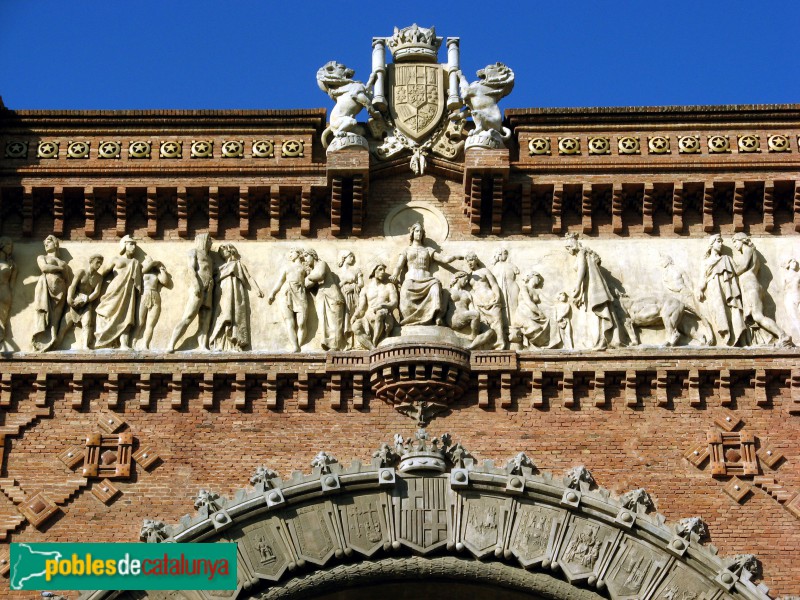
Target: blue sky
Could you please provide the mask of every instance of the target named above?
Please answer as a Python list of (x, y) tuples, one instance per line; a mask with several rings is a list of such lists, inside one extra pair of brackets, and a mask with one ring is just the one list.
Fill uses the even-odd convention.
[(499, 60), (514, 68), (517, 86), (503, 104), (507, 107), (607, 106), (693, 104), (800, 103), (800, 1), (599, 1), (519, 2), (517, 8), (506, 2), (352, 2), (288, 2), (241, 0), (0, 0), (0, 92), (7, 107), (22, 109), (299, 108), (330, 107), (333, 103), (316, 87), (315, 70), (335, 58), (356, 70), (356, 78), (365, 82), (369, 75), (371, 37), (390, 35), (395, 25), (436, 25), (438, 35), (461, 37), (462, 69), (472, 81), (476, 70)]

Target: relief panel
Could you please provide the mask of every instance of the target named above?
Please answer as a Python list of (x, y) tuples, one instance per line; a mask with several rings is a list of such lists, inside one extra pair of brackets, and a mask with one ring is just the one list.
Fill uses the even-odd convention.
[(509, 547), (511, 551), (525, 568), (541, 563), (550, 554), (558, 533), (562, 528), (567, 514), (563, 511), (523, 501), (518, 501), (513, 526), (511, 531)]

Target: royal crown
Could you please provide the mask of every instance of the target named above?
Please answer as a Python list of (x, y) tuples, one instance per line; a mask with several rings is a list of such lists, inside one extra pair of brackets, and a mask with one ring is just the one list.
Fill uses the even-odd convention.
[(396, 26), (393, 35), (387, 43), (395, 62), (400, 62), (416, 60), (435, 63), (443, 38), (436, 36), (435, 28), (420, 28), (417, 24), (399, 30)]
[(392, 466), (396, 464), (399, 471), (403, 472), (426, 471), (444, 472), (449, 464), (460, 469), (467, 462), (470, 455), (459, 443), (453, 443), (451, 436), (446, 433), (439, 437), (431, 438), (425, 429), (419, 429), (415, 434), (414, 438), (405, 438), (397, 433), (394, 438), (394, 444), (384, 443), (378, 451), (373, 454), (373, 458), (378, 459), (382, 466)]

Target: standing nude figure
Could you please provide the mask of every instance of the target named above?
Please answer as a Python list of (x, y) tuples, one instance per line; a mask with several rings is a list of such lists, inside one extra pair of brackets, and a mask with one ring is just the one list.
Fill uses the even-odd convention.
[(269, 305), (273, 303), (279, 291), (286, 285), (283, 302), (281, 308), (292, 351), (299, 352), (303, 343), (305, 343), (308, 306), (308, 299), (305, 282), (308, 271), (303, 261), (304, 251), (295, 248), (290, 250), (287, 256), (288, 263), (282, 270), (277, 281), (268, 298)]
[(777, 340), (775, 345), (790, 345), (790, 338), (775, 321), (763, 314), (763, 288), (758, 280), (758, 276), (762, 263), (760, 256), (756, 252), (753, 242), (748, 235), (742, 232), (736, 232), (733, 237), (733, 243), (734, 247), (733, 260), (742, 295), (742, 300), (745, 316), (754, 322), (757, 326), (771, 334)]
[(154, 328), (160, 316), (161, 310), (161, 298), (160, 291), (163, 286), (171, 287), (171, 278), (162, 262), (152, 260), (148, 255), (143, 262), (142, 268), (143, 274), (143, 287), (138, 314), (138, 328), (136, 337), (141, 339), (141, 348), (146, 350), (150, 348)]
[(12, 256), (13, 252), (13, 241), (7, 237), (2, 237), (0, 240), (0, 350), (4, 350), (8, 347), (7, 340), (7, 329), (10, 313), (13, 295), (13, 290), (17, 276), (17, 268)]
[(63, 322), (60, 326), (55, 340), (46, 346), (45, 350), (56, 348), (60, 345), (67, 332), (77, 325), (82, 328), (82, 337), (79, 348), (83, 350), (92, 349), (95, 323), (95, 304), (102, 291), (103, 278), (99, 271), (103, 262), (103, 257), (99, 255), (90, 256), (88, 270), (79, 269), (68, 290), (67, 297), (68, 309)]
[[(36, 284), (34, 305), (36, 309), (36, 324), (32, 339), (32, 343), (35, 349), (42, 351), (55, 340), (66, 300), (67, 282), (67, 263), (56, 256), (61, 242), (54, 236), (49, 234), (44, 241), (45, 254), (36, 258), (41, 274)], [(41, 341), (36, 337), (45, 332), (49, 332), (49, 339), (47, 343)]]
[(209, 329), (211, 321), (214, 285), (212, 258), (210, 254), (212, 241), (207, 232), (196, 235), (195, 242), (195, 248), (189, 251), (189, 259), (188, 263), (190, 275), (189, 290), (189, 296), (182, 319), (176, 326), (166, 351), (173, 352), (178, 341), (197, 316), (199, 320), (198, 333), (199, 347), (204, 350), (208, 350)]

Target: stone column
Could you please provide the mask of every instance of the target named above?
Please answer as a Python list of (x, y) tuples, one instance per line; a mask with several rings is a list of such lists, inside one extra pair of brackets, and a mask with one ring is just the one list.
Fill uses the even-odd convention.
[(375, 77), (372, 105), (379, 111), (384, 111), (388, 108), (385, 96), (385, 76), (386, 72), (385, 53), (385, 38), (373, 38), (372, 47), (372, 72)]
[(447, 103), (447, 109), (451, 111), (459, 109), (462, 105), (462, 101), (459, 94), (458, 81), (458, 73), (460, 70), (460, 54), (459, 49), (460, 38), (450, 37), (447, 40), (447, 52), (448, 60), (447, 67), (449, 78), (449, 93)]

